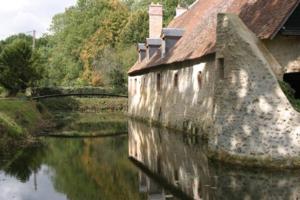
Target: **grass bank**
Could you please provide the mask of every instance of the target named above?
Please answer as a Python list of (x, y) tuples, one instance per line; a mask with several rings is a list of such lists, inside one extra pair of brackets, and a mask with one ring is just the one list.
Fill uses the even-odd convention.
[(65, 97), (61, 98), (53, 98), (41, 100), (41, 103), (50, 111), (62, 111), (90, 113), (107, 112), (126, 112), (127, 110), (128, 105), (127, 101), (129, 101), (125, 98), (78, 98), (68, 97)]
[(50, 125), (47, 121), (50, 117), (50, 116), (44, 107), (40, 104), (35, 102), (23, 100), (11, 99), (0, 99), (0, 144), (1, 148), (11, 145), (20, 145), (28, 143), (34, 141), (32, 136), (47, 125)]
[(81, 98), (65, 97), (63, 98), (56, 98), (44, 99), (40, 101), (49, 111), (53, 115), (56, 128), (50, 132), (46, 132), (42, 135), (56, 136), (73, 137), (92, 137), (122, 134), (127, 132), (127, 120), (125, 113), (127, 110), (127, 98)]

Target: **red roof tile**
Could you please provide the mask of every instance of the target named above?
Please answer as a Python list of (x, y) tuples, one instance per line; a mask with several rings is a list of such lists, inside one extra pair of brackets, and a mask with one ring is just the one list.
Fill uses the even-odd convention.
[(214, 52), (215, 51), (216, 35), (217, 13), (233, 13), (238, 14), (251, 31), (252, 30), (260, 39), (270, 39), (276, 35), (292, 12), (299, 4), (300, 0), (199, 0), (189, 11), (176, 18), (170, 23), (168, 27), (175, 28), (182, 28), (186, 30), (183, 36), (166, 56), (163, 60), (160, 55), (156, 55), (151, 58), (151, 60), (144, 59), (142, 63), (137, 63), (127, 72), (131, 75), (156, 66), (195, 59)]

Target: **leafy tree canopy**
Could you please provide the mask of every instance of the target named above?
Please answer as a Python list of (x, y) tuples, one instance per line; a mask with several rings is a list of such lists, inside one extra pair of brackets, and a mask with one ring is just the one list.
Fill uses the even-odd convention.
[[(77, 4), (66, 9), (65, 12), (58, 14), (53, 17), (49, 35), (45, 35), (36, 42), (36, 49), (34, 54), (40, 55), (38, 61), (33, 63), (34, 58), (28, 55), (31, 59), (27, 60), (26, 66), (30, 66), (37, 62), (39, 69), (44, 69), (39, 75), (43, 77), (42, 80), (37, 81), (37, 74), (34, 74), (34, 82), (33, 79), (20, 88), (22, 88), (35, 82), (42, 86), (64, 86), (89, 85), (109, 87), (118, 87), (122, 88), (126, 87), (126, 73), (129, 67), (133, 65), (137, 58), (136, 47), (136, 43), (143, 42), (148, 35), (148, 7), (151, 2), (159, 2), (163, 4), (164, 8), (164, 25), (168, 24), (173, 18), (175, 14), (175, 9), (177, 5), (187, 6), (194, 2), (194, 0), (92, 0), (77, 0)], [(29, 50), (32, 43), (32, 37), (21, 34), (0, 42), (0, 53), (18, 38), (22, 40)], [(5, 50), (5, 55), (17, 53), (10, 50)], [(120, 75), (121, 80), (110, 80)], [(9, 48), (20, 48), (20, 44), (13, 44), (17, 46)], [(2, 70), (5, 71), (2, 64)], [(17, 65), (13, 63), (11, 65)]]
[(25, 38), (21, 37), (20, 38), (16, 37), (12, 40), (11, 40), (12, 37), (5, 41), (6, 45), (4, 45), (1, 51), (0, 58), (0, 84), (6, 89), (13, 95), (17, 93), (18, 91), (23, 90), (30, 86), (33, 86), (41, 77), (42, 72), (39, 66), (39, 55), (33, 52), (31, 44)]

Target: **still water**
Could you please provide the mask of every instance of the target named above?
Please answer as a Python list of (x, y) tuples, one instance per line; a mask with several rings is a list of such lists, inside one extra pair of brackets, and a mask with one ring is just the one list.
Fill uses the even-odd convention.
[(197, 137), (149, 126), (135, 121), (128, 121), (128, 135), (123, 135), (112, 137), (87, 139), (87, 138), (68, 139), (54, 138), (42, 138), (42, 145), (30, 147), (16, 152), (8, 157), (2, 157), (0, 163), (0, 200), (123, 200), (127, 200), (199, 199), (233, 200), (282, 199), (300, 199), (300, 171), (265, 171), (257, 169), (246, 169), (212, 162), (207, 159), (205, 147)]

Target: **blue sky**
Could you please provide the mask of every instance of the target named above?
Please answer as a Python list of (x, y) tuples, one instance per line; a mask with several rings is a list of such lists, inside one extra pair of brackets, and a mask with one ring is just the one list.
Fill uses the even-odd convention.
[(52, 17), (56, 14), (64, 11), (66, 7), (69, 7), (76, 4), (76, 0), (1, 0), (0, 15), (0, 40), (4, 39), (12, 34), (16, 34), (21, 32), (24, 33), (28, 32), (32, 30), (36, 30), (38, 37), (47, 32), (50, 26), (51, 21)]

